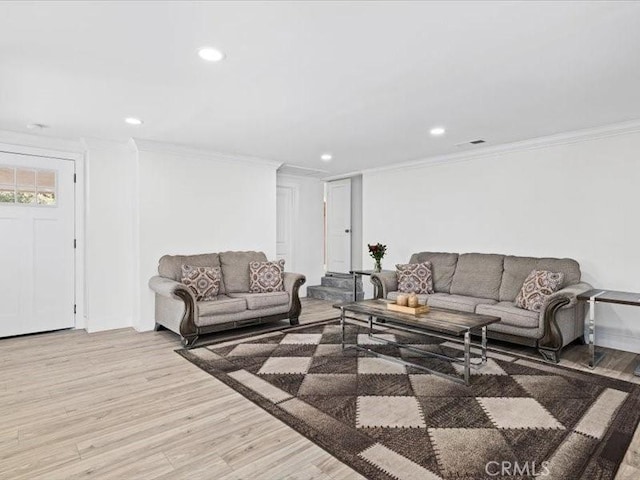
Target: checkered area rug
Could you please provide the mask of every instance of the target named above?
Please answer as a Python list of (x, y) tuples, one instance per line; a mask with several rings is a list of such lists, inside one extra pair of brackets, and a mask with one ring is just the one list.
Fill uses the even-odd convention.
[[(365, 352), (340, 347), (340, 326), (333, 322), (298, 327), (195, 349), (177, 352), (295, 429), (369, 479), (524, 479), (528, 478), (567, 479), (613, 479), (638, 424), (640, 416), (640, 388), (630, 383), (577, 371), (490, 350), (488, 362), (472, 369), (470, 385), (466, 386), (416, 368), (374, 357)], [(349, 324), (347, 328), (347, 342), (363, 344), (381, 353), (397, 356), (444, 373), (462, 375), (461, 366), (442, 360), (420, 356), (413, 351), (379, 343), (368, 336), (365, 325)], [(461, 357), (463, 347), (458, 343), (378, 327), (376, 335), (424, 350)]]

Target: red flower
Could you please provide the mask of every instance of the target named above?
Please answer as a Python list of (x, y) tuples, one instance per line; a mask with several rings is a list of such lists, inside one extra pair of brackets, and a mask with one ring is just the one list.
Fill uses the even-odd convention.
[(368, 244), (368, 249), (371, 257), (377, 260), (379, 260), (383, 258), (386, 252), (386, 245), (380, 244), (382, 243), (378, 243), (374, 245)]

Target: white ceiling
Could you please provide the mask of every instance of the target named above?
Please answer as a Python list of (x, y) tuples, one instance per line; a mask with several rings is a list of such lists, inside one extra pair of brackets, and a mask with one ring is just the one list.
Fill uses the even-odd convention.
[[(482, 138), (492, 145), (640, 118), (640, 2), (331, 2), (236, 3), (174, 2), (0, 2), (0, 130), (26, 131), (26, 124), (36, 122), (52, 126), (41, 134), (62, 137), (141, 138), (272, 159), (336, 174), (461, 151), (457, 143)], [(206, 64), (195, 55), (198, 46), (218, 46), (228, 57), (219, 64)], [(136, 128), (123, 123), (125, 116), (140, 116), (146, 124)], [(439, 139), (428, 135), (430, 127), (444, 125), (448, 133)], [(325, 151), (333, 152), (334, 160), (326, 164), (318, 158)]]

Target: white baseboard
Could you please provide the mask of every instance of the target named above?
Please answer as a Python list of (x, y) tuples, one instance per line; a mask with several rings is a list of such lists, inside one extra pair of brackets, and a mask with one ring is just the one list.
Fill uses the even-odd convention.
[(89, 318), (87, 321), (87, 332), (92, 333), (101, 331), (125, 328), (132, 328), (132, 322), (130, 318), (125, 318), (118, 316), (115, 317)]

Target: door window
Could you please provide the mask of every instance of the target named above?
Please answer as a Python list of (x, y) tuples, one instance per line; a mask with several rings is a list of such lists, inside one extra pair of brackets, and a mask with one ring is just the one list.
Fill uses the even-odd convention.
[(35, 169), (9, 166), (0, 166), (0, 205), (14, 205), (16, 204), (34, 206), (56, 206), (56, 170)]

